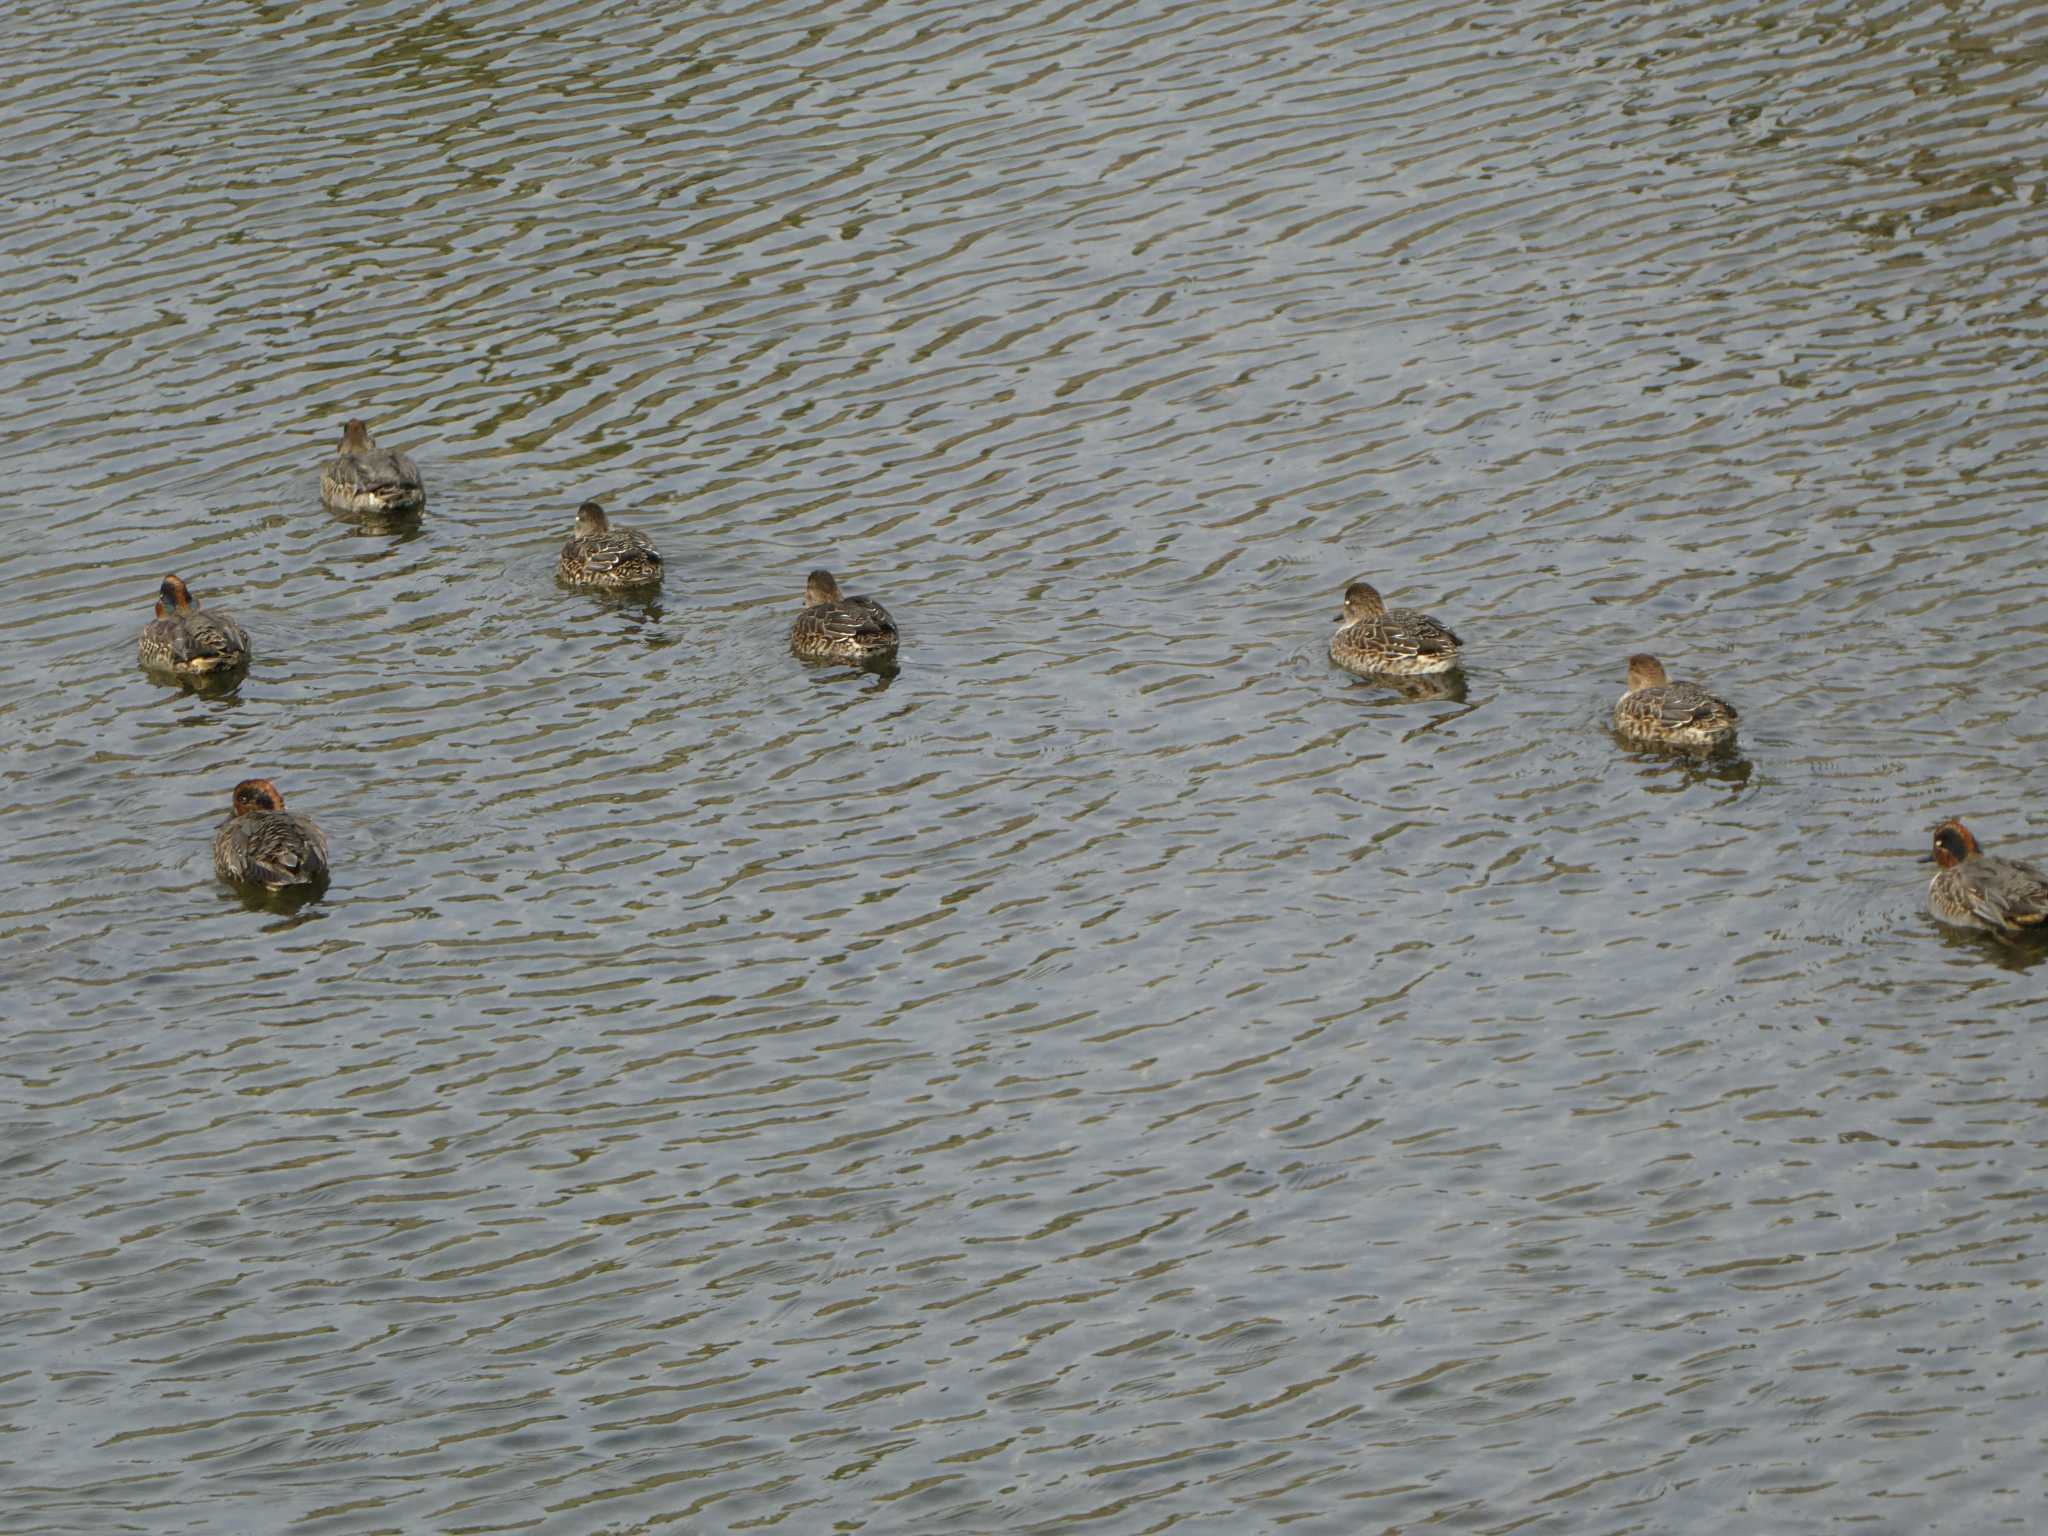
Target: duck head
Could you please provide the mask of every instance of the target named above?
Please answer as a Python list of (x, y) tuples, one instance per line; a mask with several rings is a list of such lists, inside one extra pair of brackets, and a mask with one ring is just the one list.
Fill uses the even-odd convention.
[(258, 812), (282, 811), (284, 807), (283, 795), (272, 782), (266, 779), (247, 779), (235, 786), (231, 801), (233, 816), (238, 817)]
[(1627, 670), (1627, 685), (1630, 692), (1649, 687), (1665, 686), (1668, 681), (1664, 668), (1658, 660), (1646, 653), (1638, 653), (1628, 657)]
[(578, 507), (575, 528), (576, 537), (584, 537), (603, 532), (609, 529), (608, 518), (600, 505), (594, 501), (586, 501)]
[(841, 602), (841, 591), (835, 578), (829, 570), (819, 568), (810, 572), (807, 579), (804, 597), (806, 607)]
[(1952, 818), (1939, 826), (1934, 833), (1930, 860), (1944, 869), (1954, 867), (1980, 852), (1976, 839), (1966, 826), (1958, 820)]
[(1381, 595), (1373, 585), (1363, 580), (1358, 580), (1350, 584), (1345, 591), (1342, 620), (1347, 623), (1382, 616), (1385, 612), (1385, 606)]

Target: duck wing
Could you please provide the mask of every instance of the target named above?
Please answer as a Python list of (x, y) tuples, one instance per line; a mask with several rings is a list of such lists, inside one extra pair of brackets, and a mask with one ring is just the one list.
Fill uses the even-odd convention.
[(1391, 610), (1382, 615), (1359, 621), (1351, 627), (1355, 639), (1363, 648), (1376, 649), (1389, 656), (1412, 658), (1456, 655), (1462, 643), (1450, 629), (1432, 616), (1411, 610)]
[(610, 529), (570, 539), (564, 546), (561, 558), (565, 572), (574, 566), (588, 576), (634, 573), (651, 576), (659, 575), (663, 564), (661, 556), (647, 537), (633, 529)]
[(243, 854), (248, 878), (270, 887), (314, 881), (326, 877), (328, 866), (326, 840), (315, 824), (303, 817), (286, 813), (261, 815), (249, 831)]
[(1631, 711), (1660, 721), (1670, 726), (1710, 726), (1722, 723), (1732, 724), (1740, 718), (1734, 708), (1698, 685), (1688, 682), (1679, 682), (1638, 690), (1628, 697), (1641, 701), (1641, 707)]
[(337, 483), (365, 491), (417, 490), (422, 484), (417, 466), (409, 454), (392, 450), (376, 449), (364, 454), (347, 453), (339, 454), (330, 467), (329, 476)]
[(173, 644), (173, 654), (181, 662), (213, 658), (226, 658), (247, 654), (249, 641), (242, 628), (227, 616), (201, 611), (192, 613), (179, 628)]
[(1963, 894), (1970, 907), (1985, 923), (2007, 931), (2022, 928), (2041, 928), (2048, 923), (2048, 876), (2030, 864), (1978, 855), (1962, 866), (1967, 877), (1962, 883)]
[(885, 608), (878, 602), (863, 596), (854, 596), (835, 603), (818, 605), (805, 611), (805, 616), (813, 619), (815, 631), (837, 640), (897, 637), (897, 627)]

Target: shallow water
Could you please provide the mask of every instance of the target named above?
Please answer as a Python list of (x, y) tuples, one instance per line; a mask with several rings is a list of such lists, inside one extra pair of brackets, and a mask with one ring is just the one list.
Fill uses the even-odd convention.
[[(695, 1531), (2031, 1530), (2041, 1519), (2043, 1137), (2039, 956), (1937, 929), (1921, 910), (1932, 823), (1962, 813), (1993, 852), (2042, 857), (2043, 189), (2039, 7), (1137, 6), (620, 8), (17, 5), (0, 71), (6, 588), (5, 1026), (0, 1485), (18, 1530)], [(271, 776), (334, 844), (332, 889), (298, 911), (253, 910), (212, 881), (208, 837), (246, 774)], [(1358, 574), (1452, 622), (1469, 647), (1461, 687), (1435, 700), (1348, 679), (1322, 656), (1344, 583)], [(1741, 752), (1706, 765), (1625, 750), (1604, 723), (1637, 648), (1738, 703)], [(256, 666), (226, 695), (181, 693), (134, 670), (134, 640), (166, 570), (251, 629)], [(905, 633), (894, 675), (800, 667), (784, 645), (805, 570), (821, 562), (888, 602)], [(421, 461), (430, 507), (416, 527), (376, 528), (321, 511), (316, 470), (352, 413)], [(658, 539), (672, 574), (654, 603), (559, 590), (553, 555), (586, 496)]]

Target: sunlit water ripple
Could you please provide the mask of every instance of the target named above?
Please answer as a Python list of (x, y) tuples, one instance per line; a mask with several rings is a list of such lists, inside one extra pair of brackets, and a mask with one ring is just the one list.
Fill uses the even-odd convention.
[[(0, 1524), (25, 1531), (1413, 1531), (2032, 1530), (2041, 1519), (2042, 976), (2033, 954), (1939, 931), (1921, 909), (1931, 824), (1964, 813), (1994, 852), (2042, 853), (2044, 335), (2039, 7), (1188, 6), (218, 6), (20, 3), (0, 70), (6, 583), (5, 1206), (0, 1208)], [(246, 774), (272, 776), (334, 843), (333, 888), (298, 911), (253, 910), (213, 882), (208, 837)], [(1407, 696), (1335, 673), (1322, 652), (1349, 578), (1453, 622), (1469, 657), (1448, 697)], [(1626, 751), (1605, 729), (1627, 652), (1648, 647), (1739, 703), (1740, 755), (1705, 765)], [(256, 666), (225, 695), (169, 690), (134, 669), (134, 638), (166, 570), (252, 630)], [(895, 674), (801, 668), (784, 649), (805, 570), (828, 562), (904, 625)], [(431, 502), (417, 528), (364, 526), (318, 508), (316, 469), (353, 413), (420, 459)], [(555, 585), (553, 555), (587, 495), (657, 537), (672, 574), (655, 602), (595, 600)]]

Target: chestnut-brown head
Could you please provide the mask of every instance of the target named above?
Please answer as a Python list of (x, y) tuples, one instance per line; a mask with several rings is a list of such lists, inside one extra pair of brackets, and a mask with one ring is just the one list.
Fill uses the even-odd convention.
[(157, 611), (159, 617), (165, 616), (166, 606), (173, 611), (189, 611), (193, 604), (187, 585), (177, 575), (166, 575), (160, 586), (160, 600)]
[(576, 536), (583, 537), (606, 531), (610, 526), (607, 516), (599, 504), (594, 501), (587, 501), (578, 507), (575, 529)]
[(266, 779), (251, 779), (240, 782), (234, 789), (231, 803), (233, 815), (238, 817), (258, 812), (280, 811), (284, 809), (284, 801), (281, 793), (273, 783)]
[(1355, 622), (1365, 619), (1379, 617), (1385, 613), (1385, 606), (1381, 595), (1373, 585), (1363, 580), (1358, 580), (1348, 585), (1344, 598), (1343, 619), (1347, 622)]
[(811, 606), (842, 601), (841, 591), (833, 574), (828, 570), (821, 568), (810, 571), (806, 584), (804, 597), (805, 605)]
[(1661, 663), (1648, 654), (1638, 653), (1628, 657), (1627, 670), (1627, 686), (1630, 691), (1651, 687), (1665, 686), (1669, 681)]
[(362, 454), (374, 450), (374, 442), (365, 423), (359, 419), (351, 419), (346, 425), (339, 450), (343, 454)]
[(1941, 824), (1935, 831), (1933, 837), (1932, 861), (1944, 868), (1950, 868), (1981, 852), (1972, 833), (1959, 820), (1951, 819)]

